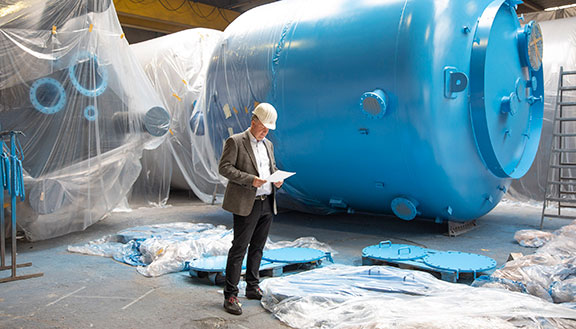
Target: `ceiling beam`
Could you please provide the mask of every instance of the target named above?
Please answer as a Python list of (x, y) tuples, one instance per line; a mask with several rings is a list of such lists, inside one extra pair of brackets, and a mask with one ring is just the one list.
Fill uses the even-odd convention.
[(256, 4), (254, 7), (261, 4), (266, 4), (271, 2), (275, 2), (272, 0), (251, 0), (249, 1), (239, 2), (235, 4), (229, 5), (224, 8), (229, 9), (234, 9), (246, 6), (250, 6), (251, 5)]
[(140, 1), (122, 0), (114, 0), (114, 4), (117, 12), (120, 23), (125, 26), (147, 30), (166, 33), (170, 33), (192, 28), (201, 27), (223, 30), (241, 13), (230, 10), (222, 9), (196, 2), (182, 2), (186, 0), (155, 0)]
[(545, 8), (538, 4), (537, 4), (530, 0), (523, 0), (523, 5), (533, 10), (538, 11), (543, 11)]

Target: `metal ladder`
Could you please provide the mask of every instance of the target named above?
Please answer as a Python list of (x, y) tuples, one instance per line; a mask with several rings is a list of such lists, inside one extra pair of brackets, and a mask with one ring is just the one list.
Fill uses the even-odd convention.
[[(551, 143), (546, 189), (540, 225), (540, 229), (543, 229), (544, 218), (553, 218), (576, 219), (576, 85), (573, 86), (565, 85), (564, 77), (571, 75), (576, 75), (576, 71), (565, 71), (561, 66), (559, 74), (558, 88), (554, 113), (553, 132)], [(562, 209), (573, 209), (574, 212), (572, 216), (563, 214)], [(557, 209), (552, 213), (546, 211), (550, 210), (550, 204), (557, 204)], [(567, 95), (565, 94), (572, 91), (572, 94)], [(570, 101), (565, 100), (570, 97)]]

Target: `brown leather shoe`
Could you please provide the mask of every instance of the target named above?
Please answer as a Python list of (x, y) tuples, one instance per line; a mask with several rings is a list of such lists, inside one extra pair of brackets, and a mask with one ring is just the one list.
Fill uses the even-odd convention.
[(246, 290), (246, 297), (247, 299), (260, 300), (262, 299), (263, 294), (262, 290), (258, 287), (257, 287), (254, 289)]
[(225, 299), (224, 304), (223, 303), (224, 308), (228, 313), (236, 315), (241, 315), (242, 313), (241, 305), (238, 300), (237, 296), (232, 296), (227, 299)]

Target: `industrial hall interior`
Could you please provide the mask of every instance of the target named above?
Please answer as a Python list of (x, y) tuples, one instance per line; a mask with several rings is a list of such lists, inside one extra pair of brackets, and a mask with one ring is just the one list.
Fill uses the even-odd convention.
[(0, 0), (0, 233), (0, 328), (42, 328), (339, 329), (576, 328), (576, 0)]

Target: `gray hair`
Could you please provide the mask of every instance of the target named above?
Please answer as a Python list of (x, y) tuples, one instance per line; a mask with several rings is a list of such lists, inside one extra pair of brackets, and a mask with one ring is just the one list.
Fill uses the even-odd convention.
[(254, 114), (252, 114), (251, 121), (252, 121), (256, 120), (259, 121), (259, 118)]

